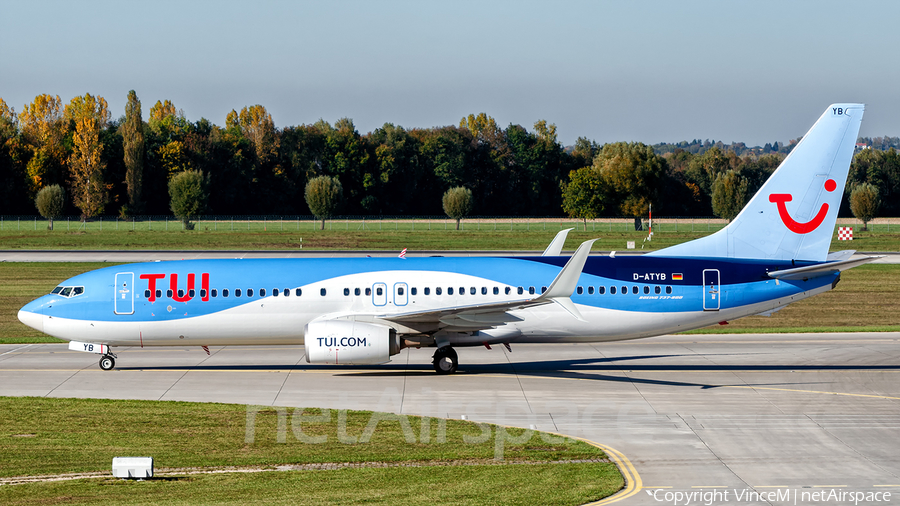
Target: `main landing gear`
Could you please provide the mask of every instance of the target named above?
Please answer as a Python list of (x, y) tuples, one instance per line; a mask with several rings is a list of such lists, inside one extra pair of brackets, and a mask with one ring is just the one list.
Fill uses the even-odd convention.
[(436, 350), (433, 356), (433, 363), (435, 371), (439, 374), (451, 374), (456, 372), (458, 367), (458, 356), (455, 350), (450, 346), (443, 346)]
[(115, 367), (115, 363), (116, 355), (110, 352), (108, 352), (101, 356), (99, 363), (100, 368), (105, 371), (111, 370)]

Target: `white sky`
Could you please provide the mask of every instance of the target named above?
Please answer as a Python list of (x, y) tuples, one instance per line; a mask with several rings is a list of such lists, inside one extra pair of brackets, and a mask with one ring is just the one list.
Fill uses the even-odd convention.
[(760, 144), (791, 139), (802, 135), (832, 102), (866, 102), (867, 108), (861, 136), (900, 135), (900, 63), (895, 56), (900, 43), (900, 1), (772, 1), (491, 2), (483, 1), (168, 1), (0, 1), (0, 96), (18, 111), (40, 93), (59, 95), (65, 101), (88, 92), (106, 97), (114, 117), (122, 116), (128, 90), (135, 89), (143, 104), (144, 118), (155, 101), (168, 98), (194, 122), (202, 117), (222, 126), (229, 110), (259, 103), (267, 108), (279, 127), (350, 117), (362, 134), (389, 122), (409, 128), (457, 124), (464, 115), (486, 111), (504, 127), (512, 122), (529, 128), (540, 118), (557, 125), (560, 142), (571, 144), (580, 135), (602, 143), (615, 141), (672, 142), (697, 138)]

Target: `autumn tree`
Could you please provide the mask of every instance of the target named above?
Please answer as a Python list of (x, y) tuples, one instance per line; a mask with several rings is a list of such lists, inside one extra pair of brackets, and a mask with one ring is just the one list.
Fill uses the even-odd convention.
[(100, 128), (96, 120), (90, 117), (85, 117), (76, 121), (73, 139), (74, 148), (69, 160), (69, 170), (74, 204), (81, 210), (83, 219), (90, 218), (101, 214), (105, 205), (108, 201), (108, 187), (104, 180), (105, 163), (102, 159), (103, 145), (99, 139)]
[(185, 229), (192, 230), (194, 227), (190, 220), (198, 216), (205, 211), (208, 198), (208, 180), (200, 170), (186, 170), (177, 174), (169, 181), (168, 186), (170, 201), (170, 208), (175, 216), (181, 220)]
[(851, 210), (855, 217), (863, 222), (863, 231), (867, 230), (867, 223), (876, 217), (880, 204), (879, 192), (877, 187), (869, 183), (862, 183), (855, 186), (852, 191), (850, 197), (850, 204)]
[(275, 150), (276, 131), (272, 117), (263, 105), (253, 105), (253, 106), (241, 108), (240, 114), (233, 110), (226, 116), (226, 128), (239, 128), (245, 137), (249, 139), (254, 147), (258, 160), (263, 161), (274, 154)]
[(133, 89), (128, 94), (124, 120), (119, 130), (124, 142), (124, 161), (126, 168), (126, 182), (128, 197), (128, 203), (124, 214), (136, 214), (143, 211), (142, 189), (143, 183), (144, 148), (144, 138), (143, 123), (141, 111), (141, 103)]
[(446, 215), (451, 218), (456, 220), (456, 229), (459, 230), (461, 219), (468, 215), (471, 211), (473, 207), (473, 195), (471, 190), (460, 186), (451, 188), (444, 193), (442, 200), (443, 209)]
[(744, 206), (748, 198), (748, 182), (740, 173), (733, 170), (729, 170), (717, 175), (712, 185), (712, 198), (711, 203), (713, 211), (716, 215), (729, 221), (733, 220), (740, 212)]
[(49, 185), (41, 189), (38, 193), (35, 202), (38, 211), (41, 216), (49, 220), (48, 229), (53, 230), (53, 219), (62, 215), (65, 203), (65, 193), (62, 187), (58, 185)]
[(75, 96), (65, 108), (64, 113), (65, 119), (77, 123), (79, 120), (87, 118), (93, 119), (98, 130), (106, 127), (110, 119), (110, 115), (107, 102), (104, 98), (99, 96), (95, 97), (88, 93), (83, 96)]
[(324, 230), (326, 219), (334, 215), (341, 203), (342, 197), (342, 185), (338, 179), (327, 176), (321, 176), (311, 179), (307, 184), (305, 190), (305, 199), (308, 206), (313, 215), (321, 221), (321, 229)]
[(604, 209), (604, 203), (601, 178), (598, 170), (593, 167), (585, 167), (569, 172), (569, 182), (562, 184), (563, 210), (571, 217), (582, 218), (585, 225), (587, 219), (594, 219), (600, 216)]
[(26, 168), (26, 176), (28, 180), (30, 194), (35, 196), (39, 189), (48, 184), (64, 182), (65, 176), (66, 149), (62, 145), (68, 131), (68, 126), (62, 115), (62, 103), (59, 97), (43, 94), (36, 97), (32, 103), (26, 104), (18, 117), (20, 130), (23, 140), (29, 147), (30, 155)]

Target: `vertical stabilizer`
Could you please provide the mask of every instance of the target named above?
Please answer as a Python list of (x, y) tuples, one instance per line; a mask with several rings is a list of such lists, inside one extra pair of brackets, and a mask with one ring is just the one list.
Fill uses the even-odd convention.
[(734, 220), (723, 229), (709, 236), (651, 253), (656, 256), (719, 257), (794, 260), (826, 261), (864, 110), (864, 104), (832, 104), (823, 114)]

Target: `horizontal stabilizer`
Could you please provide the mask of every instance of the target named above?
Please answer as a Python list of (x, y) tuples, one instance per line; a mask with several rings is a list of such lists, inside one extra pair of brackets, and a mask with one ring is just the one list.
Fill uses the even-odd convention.
[(884, 256), (869, 256), (861, 258), (839, 261), (770, 272), (767, 274), (772, 278), (784, 280), (810, 279), (843, 271), (875, 260)]
[(840, 251), (829, 253), (826, 260), (830, 262), (837, 261), (841, 261), (849, 259), (856, 253), (856, 250), (843, 250)]

